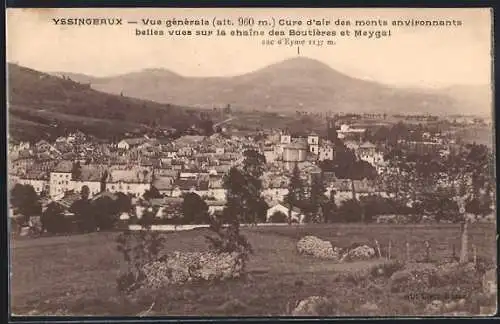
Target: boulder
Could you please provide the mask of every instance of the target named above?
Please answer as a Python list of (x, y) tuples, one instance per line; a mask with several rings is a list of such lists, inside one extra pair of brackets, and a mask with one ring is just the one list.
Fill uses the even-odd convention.
[(376, 304), (368, 302), (366, 302), (366, 303), (360, 306), (360, 310), (367, 313), (373, 313), (378, 311), (379, 309), (380, 308)]
[(426, 312), (433, 314), (439, 313), (443, 308), (444, 305), (442, 301), (438, 300), (434, 300), (426, 306), (425, 309)]
[(480, 306), (480, 315), (487, 316), (492, 316), (496, 314), (497, 312), (497, 307), (495, 306)]
[(19, 233), (19, 236), (24, 237), (29, 236), (30, 232), (30, 227), (21, 227), (21, 229)]
[(472, 314), (468, 312), (464, 311), (457, 311), (453, 312), (449, 312), (441, 314), (439, 315), (446, 316), (465, 317), (471, 316)]
[(342, 256), (341, 261), (354, 261), (367, 260), (371, 259), (375, 257), (375, 249), (372, 248), (366, 245), (362, 245), (350, 250)]
[(444, 309), (447, 311), (451, 311), (456, 309), (458, 304), (456, 301), (451, 301), (444, 304)]
[(318, 258), (327, 259), (339, 260), (341, 252), (339, 248), (334, 248), (330, 241), (324, 241), (314, 236), (304, 236), (297, 244), (297, 250), (300, 254), (313, 256)]
[(497, 292), (497, 274), (496, 267), (495, 269), (491, 269), (487, 271), (486, 272), (483, 276), (482, 281), (482, 288), (484, 293), (490, 295), (495, 295)]
[(244, 269), (242, 257), (237, 253), (192, 252), (176, 252), (161, 260), (156, 261), (147, 264), (142, 268), (145, 276), (145, 286), (158, 288), (166, 285), (175, 284), (181, 284), (193, 281), (204, 281), (222, 280), (240, 277)]
[(296, 308), (292, 312), (291, 316), (323, 316), (334, 315), (335, 310), (332, 303), (328, 298), (319, 296), (311, 296), (299, 302)]

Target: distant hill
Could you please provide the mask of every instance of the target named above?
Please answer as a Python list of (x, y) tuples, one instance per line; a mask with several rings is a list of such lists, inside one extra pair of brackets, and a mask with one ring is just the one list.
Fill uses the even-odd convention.
[(315, 112), (334, 111), (341, 112), (433, 113), (437, 114), (462, 113), (469, 113), (472, 106), (476, 110), (489, 111), (489, 107), (480, 106), (476, 103), (467, 102), (472, 98), (448, 91), (433, 91), (417, 89), (406, 89), (396, 88), (370, 81), (358, 79), (343, 74), (316, 60), (304, 58), (293, 58), (266, 67), (251, 73), (230, 77), (185, 77), (164, 69), (150, 69), (118, 76), (99, 78), (76, 74), (56, 73), (58, 75), (68, 75), (72, 79), (91, 84), (92, 88), (109, 93), (118, 94), (122, 92), (128, 96), (160, 102), (208, 108), (230, 104), (236, 108), (266, 110), (280, 112), (306, 110)]
[(460, 102), (466, 113), (473, 114), (477, 114), (492, 119), (493, 105), (493, 91), (491, 87), (487, 85), (455, 85), (442, 89), (441, 93)]
[(100, 92), (76, 81), (51, 75), (13, 64), (8, 64), (8, 82), (9, 132), (12, 137), (25, 140), (52, 137), (64, 134), (68, 131), (79, 129), (97, 137), (105, 138), (120, 136), (124, 133), (154, 127), (159, 127), (184, 129), (199, 121), (198, 112), (192, 109), (186, 109), (182, 107)]

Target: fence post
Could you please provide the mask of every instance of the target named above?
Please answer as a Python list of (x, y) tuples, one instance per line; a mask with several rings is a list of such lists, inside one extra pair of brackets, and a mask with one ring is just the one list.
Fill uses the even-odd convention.
[(388, 245), (388, 250), (387, 259), (390, 260), (391, 258), (391, 251), (392, 243), (390, 239)]
[(379, 244), (377, 240), (375, 240), (376, 247), (378, 252), (379, 258), (383, 257), (381, 255), (380, 247)]
[(456, 252), (456, 247), (454, 243), (452, 246), (452, 262), (456, 261), (457, 257)]
[(425, 243), (426, 252), (425, 261), (428, 262), (430, 261), (430, 245), (429, 241), (426, 240)]
[(477, 249), (475, 244), (473, 244), (473, 263), (475, 268), (477, 268)]
[(410, 262), (410, 243), (408, 242), (406, 242), (406, 258), (407, 262)]

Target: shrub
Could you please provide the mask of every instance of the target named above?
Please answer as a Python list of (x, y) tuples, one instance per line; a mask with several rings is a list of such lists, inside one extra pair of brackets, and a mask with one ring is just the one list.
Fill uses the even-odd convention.
[(40, 220), (42, 224), (43, 229), (48, 230), (46, 231), (53, 234), (62, 233), (66, 233), (71, 231), (70, 220), (64, 216), (63, 211), (64, 213), (62, 206), (54, 202), (53, 202), (48, 205), (46, 209), (43, 213)]
[(436, 275), (436, 269), (431, 267), (425, 267), (418, 269), (405, 269), (395, 272), (391, 277), (389, 283), (389, 287), (391, 292), (406, 292), (410, 291), (418, 294), (421, 291), (429, 288), (434, 286)]
[(239, 220), (234, 220), (227, 226), (223, 226), (222, 220), (214, 217), (215, 218), (210, 218), (210, 228), (216, 235), (215, 237), (211, 236), (204, 236), (208, 242), (210, 249), (216, 253), (234, 253), (238, 256), (239, 262), (242, 266), (242, 274), (245, 270), (246, 264), (249, 258), (249, 256), (253, 251), (252, 247), (245, 236), (240, 233), (239, 228)]
[(274, 223), (286, 223), (288, 218), (287, 215), (282, 212), (278, 211), (277, 211), (271, 215), (269, 219), (269, 222)]
[(146, 278), (143, 270), (143, 266), (159, 259), (163, 249), (164, 239), (160, 233), (151, 231), (141, 231), (137, 234), (127, 230), (119, 234), (116, 240), (117, 244), (117, 249), (122, 255), (127, 266), (124, 272), (120, 273), (117, 279), (117, 287), (119, 291), (129, 293), (139, 288), (143, 283)]
[(370, 268), (370, 273), (372, 277), (383, 277), (390, 278), (394, 273), (403, 269), (405, 264), (399, 261), (388, 261), (381, 264), (379, 264), (375, 265)]

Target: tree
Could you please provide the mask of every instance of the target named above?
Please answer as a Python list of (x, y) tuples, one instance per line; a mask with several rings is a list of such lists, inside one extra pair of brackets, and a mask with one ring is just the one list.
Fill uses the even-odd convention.
[(97, 225), (94, 213), (94, 210), (89, 200), (90, 191), (87, 185), (83, 185), (80, 192), (81, 198), (75, 201), (70, 207), (69, 211), (75, 214), (75, 217), (77, 221), (80, 232), (92, 232), (97, 229)]
[(337, 207), (335, 200), (335, 196), (336, 194), (335, 190), (331, 190), (329, 199), (324, 203), (322, 207), (323, 219), (325, 223), (328, 222), (334, 222), (336, 217)]
[(289, 206), (289, 224), (291, 224), (291, 210), (295, 207), (299, 207), (300, 204), (304, 199), (305, 194), (304, 189), (304, 185), (300, 175), (300, 171), (297, 164), (295, 164), (292, 173), (288, 186), (288, 192), (285, 197), (285, 201)]
[(109, 175), (107, 171), (104, 171), (101, 177), (100, 182), (100, 192), (102, 192), (106, 191), (106, 183), (108, 176)]
[(13, 207), (20, 213), (26, 217), (25, 221), (28, 221), (31, 216), (37, 215), (41, 215), (41, 206), (38, 200), (38, 196), (36, 192), (32, 186), (28, 185), (16, 184), (12, 189), (10, 195), (10, 202)]
[(158, 189), (156, 187), (152, 186), (151, 187), (148, 191), (147, 189), (143, 195), (143, 198), (146, 200), (162, 198), (162, 196)]
[(262, 212), (263, 198), (261, 195), (262, 187), (262, 183), (260, 178), (263, 174), (265, 165), (265, 159), (263, 155), (256, 151), (252, 150), (248, 150), (243, 154), (245, 156), (241, 170), (235, 167), (232, 168), (224, 178), (224, 187), (226, 190), (227, 203), (223, 214), (229, 217), (229, 223), (236, 220), (247, 223), (257, 223), (259, 216)]
[(56, 202), (52, 202), (47, 205), (47, 207), (43, 213), (40, 220), (42, 224), (42, 231), (45, 230), (50, 233), (54, 234), (59, 233), (69, 232), (70, 230), (69, 221), (65, 218), (64, 214), (64, 210), (62, 206)]
[(278, 211), (276, 211), (270, 216), (269, 221), (271, 223), (283, 223), (287, 222), (287, 220), (288, 216), (282, 212)]
[(92, 213), (95, 218), (96, 226), (101, 230), (108, 230), (112, 229), (118, 220), (119, 216), (119, 206), (117, 201), (112, 199), (108, 196), (102, 196), (93, 201), (92, 202)]
[(326, 190), (322, 173), (317, 175), (313, 175), (311, 185), (309, 205), (308, 211), (311, 213), (312, 219), (317, 222), (324, 221), (323, 217), (319, 217), (318, 213), (319, 214), (323, 214), (323, 206), (326, 202), (326, 198), (324, 192)]
[(188, 193), (184, 195), (181, 210), (182, 208), (183, 219), (184, 223), (189, 224), (204, 224), (208, 222), (208, 206), (204, 200), (196, 193)]
[(327, 121), (327, 139), (333, 143), (337, 144), (339, 141), (335, 123), (333, 119), (328, 118)]
[(82, 171), (80, 163), (80, 161), (76, 161), (78, 162), (73, 163), (71, 172), (73, 181), (74, 180), (77, 181), (81, 180)]
[(133, 206), (132, 207), (131, 197), (121, 192), (117, 192), (119, 193), (116, 193), (116, 200), (117, 208), (119, 213), (126, 213), (130, 212)]
[[(212, 248), (219, 252), (238, 252), (243, 266), (248, 258), (248, 254), (252, 252), (252, 248), (249, 242), (240, 232), (240, 221), (256, 223), (262, 204), (263, 199), (261, 195), (262, 185), (260, 178), (264, 172), (265, 162), (265, 157), (257, 151), (252, 150), (248, 150), (244, 152), (243, 168), (232, 167), (224, 178), (224, 187), (226, 190), (226, 205), (223, 211), (222, 219), (218, 218), (211, 218), (210, 223), (210, 227), (213, 232), (217, 234), (217, 237), (206, 236)], [(226, 223), (226, 228), (222, 225)]]
[(361, 205), (358, 200), (350, 199), (342, 202), (338, 209), (337, 213), (339, 221), (348, 223), (351, 222), (357, 222), (362, 221), (362, 215), (363, 211)]

